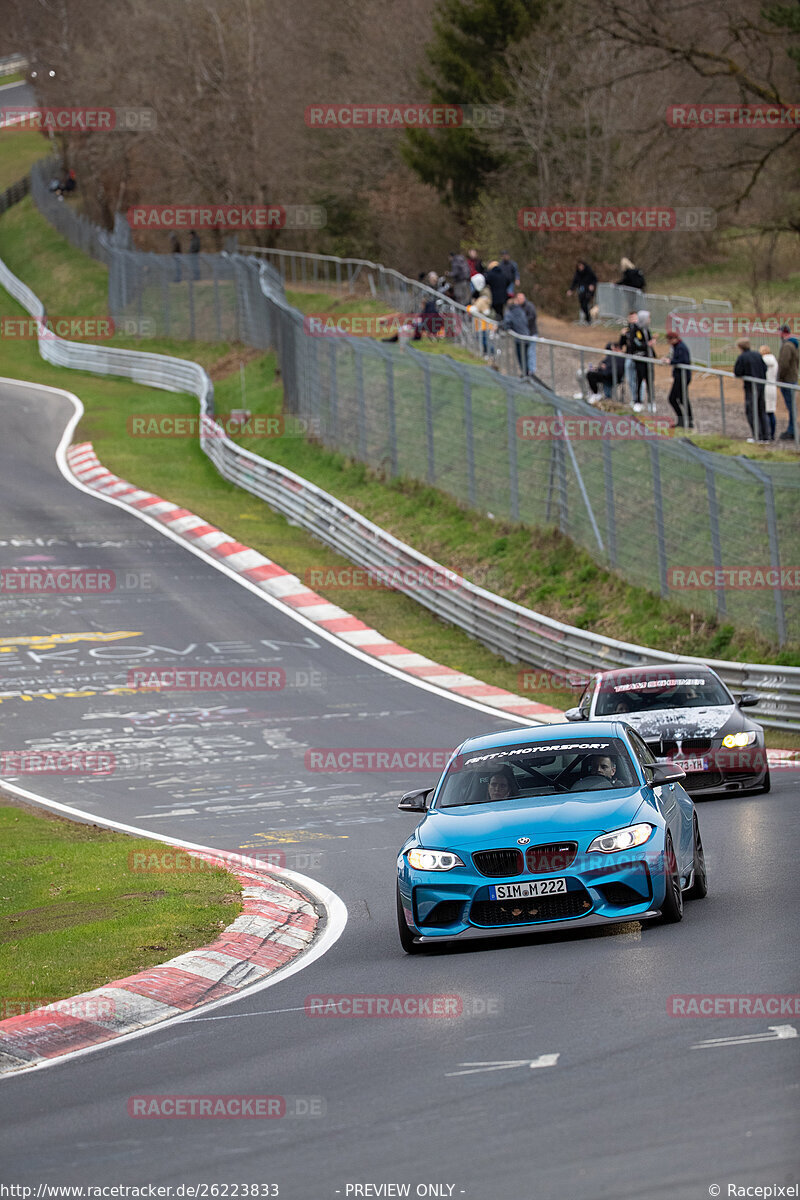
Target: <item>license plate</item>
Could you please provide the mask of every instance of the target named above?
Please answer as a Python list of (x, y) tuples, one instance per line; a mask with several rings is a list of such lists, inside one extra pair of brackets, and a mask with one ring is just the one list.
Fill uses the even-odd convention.
[(709, 764), (709, 759), (673, 759), (670, 764), (686, 772), (696, 772), (708, 770)]
[(490, 886), (490, 899), (498, 901), (519, 899), (563, 893), (567, 891), (566, 881), (565, 877), (520, 883)]

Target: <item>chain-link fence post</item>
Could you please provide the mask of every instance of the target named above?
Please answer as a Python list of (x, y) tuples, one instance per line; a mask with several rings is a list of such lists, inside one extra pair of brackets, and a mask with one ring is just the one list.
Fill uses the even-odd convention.
[(660, 595), (665, 598), (668, 594), (667, 562), (664, 518), (659, 449), (654, 437), (650, 442), (650, 451), (652, 475), (654, 511), (656, 530), (656, 539), (659, 573)]
[(509, 515), (513, 521), (519, 521), (519, 495), (517, 445), (516, 400), (514, 389), (505, 384), (507, 415), (508, 459), (509, 473)]
[(609, 566), (613, 568), (617, 566), (616, 520), (613, 475), (613, 461), (611, 445), (609, 439), (603, 439), (602, 444), (604, 484), (606, 507), (606, 515), (607, 551)]
[(427, 457), (427, 478), (429, 483), (434, 484), (436, 479), (435, 464), (435, 450), (431, 374), (429, 364), (423, 363), (425, 410)]

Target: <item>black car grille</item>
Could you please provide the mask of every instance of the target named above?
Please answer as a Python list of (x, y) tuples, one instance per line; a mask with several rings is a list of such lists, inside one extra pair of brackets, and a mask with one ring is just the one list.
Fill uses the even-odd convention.
[(712, 747), (712, 738), (684, 738), (679, 745), (676, 739), (648, 739), (647, 744), (653, 753), (658, 757), (671, 757), (679, 756), (684, 757), (694, 754), (708, 752)]
[(519, 924), (527, 924), (575, 917), (588, 914), (592, 906), (589, 896), (584, 888), (558, 895), (509, 901), (474, 901), (471, 907), (470, 919), (473, 924), (489, 927)]
[(606, 902), (617, 907), (628, 907), (640, 904), (647, 900), (647, 896), (644, 896), (633, 888), (621, 882), (616, 882), (599, 887), (599, 889), (604, 896)]
[(475, 866), (484, 875), (493, 877), (514, 876), (522, 873), (524, 860), (521, 851), (513, 848), (494, 850), (486, 850), (473, 853), (472, 857)]
[(550, 873), (564, 870), (570, 866), (574, 860), (577, 850), (577, 842), (565, 842), (561, 843), (532, 846), (526, 850), (526, 864), (528, 872), (535, 874)]
[(440, 901), (420, 923), (421, 925), (444, 926), (461, 922), (464, 901), (456, 900), (448, 900)]

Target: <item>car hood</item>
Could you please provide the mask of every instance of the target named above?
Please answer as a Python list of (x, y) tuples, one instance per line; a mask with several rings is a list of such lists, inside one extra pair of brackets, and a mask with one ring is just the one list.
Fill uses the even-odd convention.
[(630, 788), (601, 791), (579, 792), (433, 810), (418, 827), (417, 834), (421, 845), (431, 849), (486, 848), (505, 846), (522, 836), (529, 837), (533, 844), (585, 832), (600, 833), (619, 828), (632, 822), (643, 801), (641, 788)]
[(660, 736), (674, 740), (685, 738), (703, 737), (710, 738), (716, 736), (730, 721), (737, 711), (735, 705), (720, 705), (695, 708), (658, 709), (636, 714), (620, 714), (619, 719), (629, 724), (644, 738), (652, 740)]

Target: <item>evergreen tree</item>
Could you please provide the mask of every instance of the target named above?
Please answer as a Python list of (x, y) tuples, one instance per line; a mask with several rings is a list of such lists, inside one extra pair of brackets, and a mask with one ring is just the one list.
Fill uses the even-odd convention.
[[(504, 65), (504, 53), (509, 46), (525, 37), (540, 20), (550, 0), (441, 0), (434, 24), (434, 34), (426, 52), (432, 71), (422, 75), (422, 83), (432, 103), (456, 105), (501, 105), (511, 92)], [(403, 152), (405, 160), (425, 183), (434, 186), (446, 202), (464, 218), (489, 178), (503, 163), (503, 156), (491, 144), (491, 139), (477, 127), (459, 126), (428, 130), (407, 130)]]

